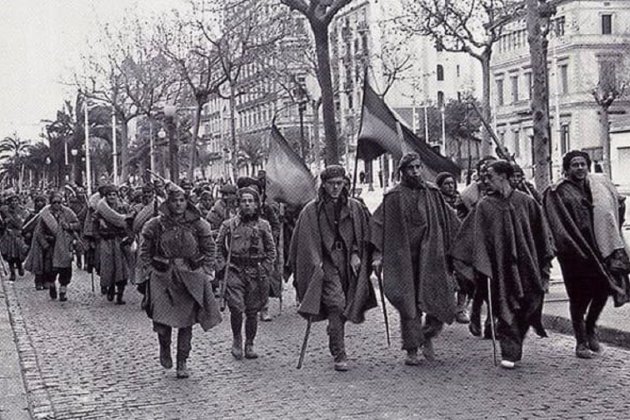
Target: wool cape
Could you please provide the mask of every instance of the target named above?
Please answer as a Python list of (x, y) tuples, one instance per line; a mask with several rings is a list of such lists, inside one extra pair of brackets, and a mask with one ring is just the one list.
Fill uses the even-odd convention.
[[(544, 193), (543, 206), (553, 234), (565, 282), (599, 282), (599, 286), (609, 288), (615, 302), (615, 306), (619, 306), (630, 301), (630, 287), (627, 273), (613, 273), (609, 268), (611, 256), (620, 254), (627, 263), (628, 253), (621, 231), (621, 220), (620, 209), (623, 198), (619, 195), (610, 181), (602, 175), (588, 174), (587, 181), (592, 197), (592, 204), (576, 184), (564, 178), (548, 188)], [(595, 284), (577, 284), (578, 287), (591, 287)]]
[(105, 198), (101, 198), (96, 205), (96, 214), (105, 221), (107, 225), (104, 229), (110, 232), (116, 232), (115, 236), (111, 237), (104, 237), (100, 221), (97, 230), (100, 236), (98, 257), (99, 261), (99, 271), (101, 287), (111, 287), (118, 283), (123, 283), (130, 279), (134, 272), (133, 266), (135, 262), (129, 245), (123, 247), (122, 240), (126, 235), (128, 228), (126, 219), (126, 215), (111, 207)]
[[(52, 252), (52, 267), (57, 268), (65, 268), (70, 267), (73, 259), (72, 252), (72, 242), (74, 237), (71, 231), (80, 229), (80, 225), (76, 216), (69, 207), (62, 206), (61, 211), (56, 218), (52, 213), (50, 205), (46, 205), (40, 212), (33, 234), (33, 239), (30, 250), (25, 261), (25, 269), (34, 274), (43, 274), (47, 271), (44, 262), (44, 258), (47, 253)], [(46, 237), (53, 237), (52, 250), (48, 249), (50, 246)], [(61, 228), (62, 221), (68, 225), (68, 230)]]
[[(209, 223), (200, 217), (199, 211), (189, 202), (183, 221), (175, 221), (165, 201), (160, 207), (160, 215), (150, 220), (143, 226), (139, 257), (148, 279), (148, 285), (142, 306), (153, 321), (177, 328), (183, 328), (199, 323), (203, 330), (207, 331), (221, 322), (221, 315), (212, 288), (214, 257), (214, 244)], [(178, 235), (186, 236), (178, 248), (164, 243), (163, 237), (166, 231), (171, 231)], [(155, 256), (169, 261), (167, 269), (160, 271), (152, 264)], [(185, 263), (178, 262), (183, 258), (204, 261), (199, 267), (194, 268)]]
[[(330, 242), (334, 241), (335, 235), (328, 223), (321, 223), (326, 219), (323, 199), (318, 198), (308, 202), (300, 214), (291, 241), (289, 252), (289, 263), (294, 274), (298, 298), (301, 302), (298, 313), (304, 317), (316, 321), (325, 320), (327, 315), (322, 308), (322, 293), (324, 280), (323, 259), (323, 247)], [(369, 277), (371, 272), (371, 262), (369, 250), (369, 214), (366, 208), (358, 201), (349, 197), (346, 205), (342, 207), (339, 223), (341, 225), (350, 221), (352, 225), (354, 234), (354, 244), (348, 244), (348, 250), (347, 261), (350, 261), (350, 254), (353, 250), (351, 245), (355, 245), (361, 262), (358, 276), (350, 275), (346, 296), (345, 318), (354, 323), (362, 323), (365, 319), (365, 312), (377, 306), (375, 293)]]
[[(460, 224), (454, 211), (446, 204), (438, 187), (431, 183), (425, 183), (426, 195), (426, 211), (427, 221), (426, 234), (419, 249), (411, 250), (408, 232), (410, 228), (404, 219), (401, 198), (408, 188), (400, 184), (386, 193), (383, 202), (376, 210), (371, 222), (372, 242), (376, 249), (382, 253), (383, 283), (385, 296), (404, 318), (413, 319), (417, 317), (419, 310), (435, 317), (441, 321), (450, 324), (454, 319), (456, 305), (455, 300), (456, 281), (451, 274), (447, 253)], [(412, 265), (412, 252), (417, 252), (419, 259), (418, 275), (415, 279)]]
[[(548, 227), (541, 208), (533, 198), (515, 189), (508, 197), (489, 195), (482, 199), (464, 221), (454, 241), (450, 254), (459, 263), (454, 265), (464, 277), (474, 280), (474, 270), (490, 278), (493, 303), (493, 310), (499, 318), (510, 322), (514, 320), (515, 313), (520, 313), (531, 326), (538, 327), (542, 325), (540, 320), (542, 299), (540, 299), (548, 287), (548, 269), (555, 252)], [(487, 287), (485, 284), (477, 287)]]

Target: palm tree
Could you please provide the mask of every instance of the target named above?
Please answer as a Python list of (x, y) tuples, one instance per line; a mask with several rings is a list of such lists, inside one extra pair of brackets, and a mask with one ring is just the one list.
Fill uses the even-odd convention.
[(249, 165), (250, 171), (250, 175), (254, 176), (257, 167), (261, 167), (267, 153), (263, 142), (261, 139), (259, 134), (252, 134), (244, 137), (240, 143), (240, 149), (238, 155), (238, 166), (240, 167)]
[(3, 162), (0, 171), (5, 179), (7, 179), (15, 186), (19, 178), (24, 162), (24, 157), (28, 154), (30, 146), (30, 142), (22, 139), (15, 133), (11, 136), (8, 136), (0, 141), (0, 158)]

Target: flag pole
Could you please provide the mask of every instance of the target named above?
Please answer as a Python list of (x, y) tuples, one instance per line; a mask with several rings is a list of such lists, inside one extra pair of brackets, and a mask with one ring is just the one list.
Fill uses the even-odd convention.
[(357, 178), (358, 167), (359, 153), (359, 136), (362, 130), (363, 124), (364, 113), (365, 105), (366, 89), (368, 82), (368, 68), (366, 65), (364, 68), (364, 73), (362, 97), (362, 103), (360, 120), (359, 125), (359, 129), (357, 133), (357, 147), (355, 153), (354, 171), (353, 175), (351, 195), (354, 199), (355, 195)]

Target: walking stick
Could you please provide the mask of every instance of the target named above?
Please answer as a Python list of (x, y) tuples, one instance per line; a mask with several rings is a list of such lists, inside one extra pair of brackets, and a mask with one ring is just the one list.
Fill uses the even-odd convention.
[(309, 336), (310, 334), (312, 320), (310, 315), (308, 315), (307, 320), (307, 325), (304, 337), (303, 342), (300, 353), (299, 360), (297, 365), (297, 369), (301, 369), (305, 355)]
[(95, 284), (94, 277), (94, 273), (93, 271), (89, 274), (91, 274), (91, 290), (93, 295), (95, 295)]
[(488, 308), (491, 326), (491, 334), (493, 346), (493, 357), (494, 365), (496, 366), (498, 365), (497, 360), (496, 337), (495, 336), (495, 325), (493, 313), (492, 297), (491, 286), (491, 281), (490, 277), (487, 277), (488, 300), (488, 304), (489, 308)]
[(219, 305), (220, 311), (224, 311), (226, 306), (225, 293), (226, 293), (228, 276), (231, 260), (233, 241), (232, 223), (228, 222), (230, 229), (230, 239), (227, 258), (224, 273), (223, 280), (220, 286)]
[(388, 318), (384, 293), (383, 287), (382, 272), (377, 274), (377, 276), (380, 294), (383, 313), (385, 325), (387, 341), (388, 347), (392, 346), (391, 345)]

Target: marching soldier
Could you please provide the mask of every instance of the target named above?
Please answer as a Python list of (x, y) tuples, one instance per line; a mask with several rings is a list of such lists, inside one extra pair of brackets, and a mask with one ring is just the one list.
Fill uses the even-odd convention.
[(139, 256), (148, 285), (142, 305), (153, 322), (153, 329), (158, 335), (160, 350), (160, 364), (167, 369), (172, 368), (171, 345), (172, 328), (178, 328), (176, 374), (178, 378), (186, 378), (190, 376), (186, 364), (191, 348), (192, 326), (197, 323), (206, 331), (220, 323), (221, 317), (211, 287), (211, 280), (213, 275), (214, 245), (209, 225), (200, 215), (197, 209), (186, 198), (183, 190), (174, 184), (169, 184), (167, 201), (160, 206), (160, 215), (149, 220), (143, 227)]
[[(233, 337), (232, 354), (237, 361), (243, 358), (254, 359), (258, 357), (254, 349), (254, 341), (257, 331), (258, 313), (266, 306), (269, 289), (269, 279), (276, 256), (276, 249), (269, 223), (260, 217), (260, 198), (256, 189), (245, 187), (238, 190), (239, 214), (222, 223), (217, 240), (217, 270), (223, 272), (222, 294), (229, 308)], [(244, 354), (242, 335), (243, 313), (245, 317), (245, 349)]]
[(328, 319), (329, 349), (334, 360), (334, 369), (338, 371), (348, 371), (348, 366), (345, 345), (345, 321), (360, 323), (364, 321), (366, 311), (376, 306), (376, 298), (369, 278), (370, 272), (369, 238), (369, 214), (361, 203), (349, 196), (345, 180), (345, 169), (338, 165), (330, 165), (320, 175), (322, 183), (318, 197), (306, 205), (300, 214), (292, 237), (289, 256), (291, 269), (294, 273), (298, 298), (301, 303), (298, 312), (310, 322)]

